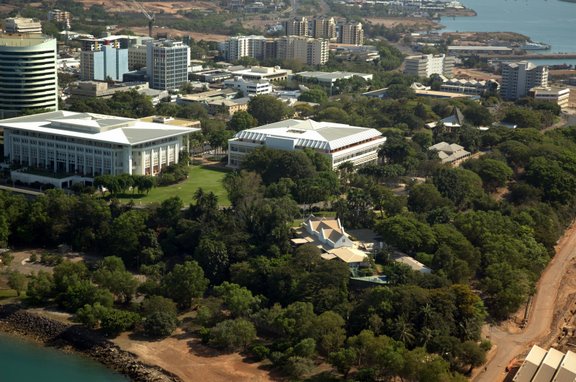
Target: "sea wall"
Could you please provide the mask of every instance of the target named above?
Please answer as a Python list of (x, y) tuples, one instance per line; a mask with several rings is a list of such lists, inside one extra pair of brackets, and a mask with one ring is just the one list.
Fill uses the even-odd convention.
[(17, 305), (0, 306), (0, 331), (11, 334), (28, 338), (45, 345), (78, 352), (87, 356), (101, 363), (111, 369), (125, 375), (133, 381), (138, 382), (182, 382), (181, 379), (156, 366), (147, 365), (137, 360), (136, 356), (121, 349), (100, 335), (81, 326), (66, 324), (33, 312), (22, 309)]

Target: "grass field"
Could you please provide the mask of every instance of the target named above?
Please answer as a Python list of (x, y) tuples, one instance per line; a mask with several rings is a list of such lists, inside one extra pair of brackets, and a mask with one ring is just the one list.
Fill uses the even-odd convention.
[(185, 207), (193, 202), (194, 194), (198, 188), (202, 188), (206, 192), (213, 192), (218, 198), (219, 205), (224, 206), (230, 206), (226, 190), (225, 191), (222, 181), (226, 174), (230, 171), (219, 167), (209, 166), (192, 166), (189, 171), (189, 175), (188, 179), (180, 183), (168, 186), (156, 187), (151, 190), (148, 195), (133, 195), (128, 194), (118, 199), (127, 202), (133, 199), (136, 205), (141, 204), (161, 203), (164, 200), (171, 197), (178, 196), (183, 200)]

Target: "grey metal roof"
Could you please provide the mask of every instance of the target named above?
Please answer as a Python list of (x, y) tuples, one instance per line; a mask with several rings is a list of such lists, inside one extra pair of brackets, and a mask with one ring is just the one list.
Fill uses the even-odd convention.
[(251, 140), (265, 142), (267, 137), (278, 137), (292, 139), (296, 141), (294, 146), (326, 150), (334, 150), (363, 141), (383, 136), (378, 130), (369, 128), (329, 122), (318, 122), (311, 120), (298, 120), (290, 119), (253, 128), (241, 131), (234, 136), (238, 139)]
[(19, 117), (0, 121), (0, 127), (69, 137), (101, 142), (126, 145), (134, 145), (175, 136), (188, 134), (200, 130), (197, 128), (181, 127), (150, 122), (145, 122), (128, 118), (86, 113), (77, 113), (64, 111), (37, 114), (32, 116)]

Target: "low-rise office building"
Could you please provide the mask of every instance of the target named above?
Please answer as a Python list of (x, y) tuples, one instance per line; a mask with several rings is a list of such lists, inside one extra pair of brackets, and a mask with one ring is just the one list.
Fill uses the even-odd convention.
[(464, 46), (448, 46), (447, 49), (448, 53), (459, 55), (485, 54), (504, 54), (509, 55), (514, 53), (513, 49), (508, 47), (500, 46), (472, 46), (466, 45)]
[(93, 98), (105, 98), (103, 99), (111, 98), (115, 93), (128, 91), (132, 89), (139, 90), (148, 89), (148, 82), (124, 83), (117, 85), (111, 85), (106, 82), (88, 81), (79, 81), (76, 87), (71, 88), (70, 93), (72, 99)]
[(205, 92), (185, 95), (177, 98), (176, 102), (181, 105), (194, 104), (199, 104), (203, 106), (209, 114), (213, 115), (217, 115), (217, 114), (230, 116), (239, 111), (246, 111), (248, 108), (249, 97), (235, 98), (238, 92), (239, 91), (229, 88), (225, 88), (223, 89), (210, 90)]
[(499, 83), (494, 80), (482, 80), (480, 81), (472, 79), (462, 79), (454, 78), (450, 79), (443, 76), (438, 76), (442, 82), (439, 90), (444, 92), (459, 93), (471, 95), (482, 95), (488, 92), (497, 92), (499, 88)]
[(311, 83), (318, 84), (324, 86), (330, 87), (334, 85), (338, 80), (350, 79), (353, 77), (359, 77), (367, 81), (371, 81), (373, 78), (373, 74), (349, 72), (336, 71), (334, 72), (301, 72), (292, 74), (288, 77), (289, 81), (294, 81), (302, 83)]
[(242, 93), (244, 97), (254, 96), (262, 94), (271, 94), (273, 89), (271, 83), (267, 81), (249, 81), (245, 80), (240, 77), (235, 77), (237, 78), (226, 80), (224, 82), (224, 86), (230, 88), (234, 89)]
[(563, 109), (568, 108), (569, 104), (570, 94), (570, 88), (546, 87), (534, 87), (529, 92), (530, 96), (537, 100), (549, 101), (557, 104)]
[(290, 119), (240, 131), (229, 141), (229, 152), (228, 167), (239, 168), (246, 154), (260, 147), (287, 150), (298, 150), (310, 148), (326, 156), (335, 170), (343, 162), (351, 162), (356, 166), (377, 161), (379, 148), (385, 143), (386, 139), (378, 130), (374, 129), (330, 122), (318, 122), (311, 120), (298, 120)]
[(287, 80), (290, 75), (292, 74), (292, 70), (288, 69), (284, 69), (278, 66), (273, 67), (251, 66), (253, 67), (236, 66), (232, 66), (228, 68), (228, 69), (232, 76), (241, 76), (244, 80), (259, 81), (280, 81)]
[(39, 182), (53, 184), (58, 187), (68, 187), (74, 183), (92, 181), (95, 176), (108, 174), (113, 175), (125, 174), (144, 175), (155, 175), (171, 164), (178, 162), (180, 151), (187, 149), (185, 137), (199, 129), (181, 127), (145, 122), (133, 119), (106, 115), (65, 111), (56, 111), (8, 119), (0, 121), (0, 126), (4, 131), (4, 152), (7, 162), (21, 168), (11, 172), (12, 179), (28, 183)]
[(338, 58), (345, 59), (349, 61), (361, 61), (370, 62), (375, 61), (380, 59), (380, 55), (378, 50), (375, 46), (369, 45), (362, 45), (362, 46), (342, 44), (331, 44), (330, 48), (334, 50), (335, 56)]

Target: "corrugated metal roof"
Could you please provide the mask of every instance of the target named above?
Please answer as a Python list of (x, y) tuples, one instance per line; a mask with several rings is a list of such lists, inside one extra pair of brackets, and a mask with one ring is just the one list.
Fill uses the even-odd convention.
[(383, 136), (378, 130), (370, 128), (354, 126), (330, 122), (318, 122), (311, 120), (298, 120), (290, 119), (253, 128), (241, 131), (234, 136), (239, 139), (264, 142), (268, 136), (275, 137), (287, 138), (295, 140), (295, 146), (300, 147), (331, 151), (339, 149), (363, 141)]

